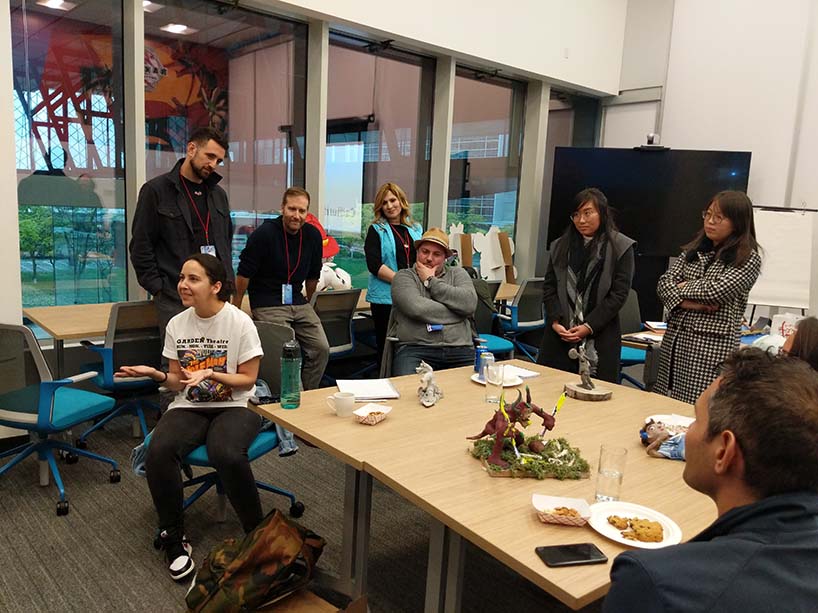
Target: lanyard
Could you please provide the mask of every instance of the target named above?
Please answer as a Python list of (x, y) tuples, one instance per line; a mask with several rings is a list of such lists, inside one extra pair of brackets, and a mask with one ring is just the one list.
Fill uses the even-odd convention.
[(299, 229), (299, 245), (298, 258), (292, 270), (290, 270), (289, 264), (288, 241), (286, 229), (283, 229), (284, 237), (285, 238), (284, 245), (287, 273), (287, 283), (290, 284), (291, 278), (298, 267), (300, 262), (302, 249), (303, 237), (303, 229)]
[(406, 256), (406, 264), (407, 268), (411, 266), (410, 257), (410, 249), (408, 231), (403, 237), (391, 223), (389, 225), (393, 232), (398, 238), (402, 245)]
[[(180, 170), (180, 180), (184, 188), (193, 209), (205, 233), (206, 244), (210, 245), (209, 237), (210, 210), (208, 206), (207, 219), (203, 220), (184, 179)], [(206, 201), (205, 204), (207, 206)]]

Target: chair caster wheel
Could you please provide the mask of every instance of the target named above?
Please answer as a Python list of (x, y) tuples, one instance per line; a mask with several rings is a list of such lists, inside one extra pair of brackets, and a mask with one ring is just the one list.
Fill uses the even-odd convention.
[(87, 449), (88, 446), (87, 441), (79, 438), (74, 441), (75, 442), (74, 446), (79, 449)]
[(298, 518), (302, 516), (305, 510), (305, 507), (303, 503), (298, 501), (291, 505), (289, 512), (290, 516), (294, 518)]
[(109, 475), (109, 479), (110, 483), (119, 483), (121, 480), (121, 473), (119, 469), (112, 469)]
[(56, 512), (57, 516), (63, 516), (69, 514), (69, 504), (67, 500), (57, 502), (56, 508)]
[(66, 464), (75, 464), (77, 463), (79, 459), (79, 455), (69, 452), (65, 452), (63, 456), (63, 460), (64, 460)]

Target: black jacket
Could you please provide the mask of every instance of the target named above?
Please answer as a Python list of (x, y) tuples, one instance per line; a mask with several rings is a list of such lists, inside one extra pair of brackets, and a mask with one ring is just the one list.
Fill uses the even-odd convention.
[[(619, 313), (627, 298), (631, 285), (634, 272), (634, 241), (621, 233), (615, 233), (612, 237), (600, 277), (594, 306), (584, 319), (591, 326), (598, 359), (596, 378), (614, 383), (618, 382), (621, 347)], [(544, 293), (543, 298), (546, 324), (537, 363), (554, 368), (577, 373), (579, 361), (570, 359), (567, 353), (572, 345), (562, 341), (550, 325), (557, 320), (567, 328), (570, 317), (567, 295), (568, 244), (566, 239), (561, 237), (552, 243), (549, 255), (548, 267), (544, 280)]]
[(628, 551), (615, 558), (611, 573), (612, 584), (603, 607), (604, 613), (703, 612), (721, 613), (762, 611), (813, 612), (818, 605), (818, 495), (811, 492), (797, 492), (769, 497), (756, 503), (732, 509), (687, 543), (655, 550)]
[[(176, 286), (181, 267), (187, 257), (200, 252), (200, 245), (195, 241), (193, 223), (200, 222), (191, 215), (191, 205), (181, 183), (180, 170), (183, 160), (179, 160), (172, 170), (145, 183), (140, 191), (132, 228), (132, 237), (129, 248), (131, 259), (139, 284), (153, 296), (161, 292), (178, 301)], [(211, 244), (215, 246), (217, 256), (224, 264), (228, 279), (234, 280), (232, 260), (232, 241), (233, 229), (227, 194), (218, 184), (222, 177), (213, 171), (205, 182), (207, 188), (207, 204), (210, 215), (209, 234)]]

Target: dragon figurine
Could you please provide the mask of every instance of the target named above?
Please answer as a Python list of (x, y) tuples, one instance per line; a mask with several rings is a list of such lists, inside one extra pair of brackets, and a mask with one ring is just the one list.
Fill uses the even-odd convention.
[(495, 441), (491, 455), (487, 459), (488, 463), (503, 468), (508, 468), (508, 463), (500, 457), (505, 439), (510, 437), (515, 448), (524, 444), (525, 440), (524, 434), (515, 427), (518, 422), (524, 429), (530, 424), (532, 412), (543, 419), (543, 430), (552, 430), (555, 424), (555, 418), (531, 402), (530, 389), (526, 385), (526, 401), (522, 402), (522, 394), (518, 389), (518, 398), (510, 405), (506, 405), (504, 400), (501, 396), (499, 408), (478, 435), (467, 437), (468, 440), (477, 440), (486, 436), (495, 435)]

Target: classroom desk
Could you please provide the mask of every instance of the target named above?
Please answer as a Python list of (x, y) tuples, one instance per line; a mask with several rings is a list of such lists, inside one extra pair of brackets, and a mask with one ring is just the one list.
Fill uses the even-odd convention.
[(23, 315), (42, 328), (53, 338), (56, 364), (56, 377), (61, 378), (64, 374), (64, 340), (70, 340), (87, 339), (105, 336), (107, 329), (109, 316), (113, 303), (92, 304), (38, 307), (23, 309)]
[[(616, 441), (629, 449), (621, 499), (645, 505), (671, 516), (679, 525), (686, 540), (715, 520), (715, 508), (708, 498), (688, 488), (681, 479), (683, 463), (648, 457), (638, 439), (638, 429), (646, 416), (659, 413), (693, 414), (690, 406), (670, 399), (616, 385), (612, 401), (590, 404), (568, 398), (557, 420), (554, 436), (565, 436), (591, 464), (592, 478), (576, 481), (491, 478), (467, 452), (466, 436), (479, 433), (494, 409), (482, 401), (484, 387), (469, 381), (469, 367), (437, 373), (437, 380), (446, 395), (434, 408), (425, 409), (416, 401), (417, 376), (393, 378), (402, 398), (390, 402), (394, 410), (384, 422), (373, 428), (331, 415), (325, 403), (326, 389), (304, 392), (299, 410), (285, 411), (277, 405), (262, 406), (257, 410), (366, 475), (362, 480), (371, 491), (372, 476), (433, 516), (427, 582), (426, 611), (459, 610), (464, 537), (572, 608), (578, 609), (603, 596), (609, 587), (609, 574), (612, 558), (627, 548), (599, 535), (589, 527), (573, 528), (540, 524), (531, 505), (531, 494), (540, 493), (593, 499), (595, 471), (600, 443)], [(609, 557), (609, 564), (552, 569), (545, 566), (534, 553), (534, 546), (585, 541), (595, 542)], [(519, 361), (518, 365), (544, 373), (529, 381), (535, 403), (550, 407), (572, 375)], [(346, 506), (347, 520), (358, 525), (356, 548), (345, 534), (344, 554), (365, 564), (369, 509)], [(540, 420), (534, 420), (527, 433), (538, 432)]]

